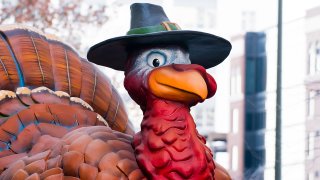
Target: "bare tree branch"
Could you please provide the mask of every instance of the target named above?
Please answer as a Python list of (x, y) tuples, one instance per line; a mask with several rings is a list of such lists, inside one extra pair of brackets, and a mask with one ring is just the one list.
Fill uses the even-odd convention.
[(21, 23), (32, 26), (46, 32), (54, 33), (56, 35), (60, 37), (80, 51), (81, 39), (83, 33), (89, 28), (95, 27), (98, 28), (108, 21), (108, 8), (106, 4), (98, 3), (92, 4), (88, 1), (71, 0), (67, 1), (59, 0), (2, 0), (0, 7), (0, 24), (10, 24)]

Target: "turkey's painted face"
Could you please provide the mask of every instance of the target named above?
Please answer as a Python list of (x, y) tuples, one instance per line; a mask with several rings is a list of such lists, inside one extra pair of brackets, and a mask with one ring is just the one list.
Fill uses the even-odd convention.
[(216, 83), (212, 76), (206, 73), (205, 69), (201, 66), (193, 64), (192, 65), (188, 54), (185, 50), (178, 46), (168, 46), (164, 47), (159, 47), (142, 49), (138, 51), (134, 51), (130, 56), (125, 73), (125, 78), (124, 85), (132, 98), (141, 106), (145, 106), (146, 98), (147, 94), (150, 93), (159, 98), (186, 103), (190, 105), (196, 104), (197, 102), (201, 102), (207, 98), (213, 96), (216, 90)]

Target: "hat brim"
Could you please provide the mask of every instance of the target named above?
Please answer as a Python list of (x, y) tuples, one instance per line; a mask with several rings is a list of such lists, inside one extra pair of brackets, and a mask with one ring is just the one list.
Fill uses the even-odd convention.
[(205, 68), (210, 68), (215, 66), (219, 64), (229, 55), (231, 48), (230, 42), (220, 37), (210, 34), (202, 32), (185, 30), (179, 30), (177, 31), (168, 31), (146, 34), (130, 35), (112, 38), (99, 43), (91, 47), (88, 52), (87, 56), (88, 60), (94, 63), (108, 67), (118, 70), (124, 71), (128, 55), (128, 48), (137, 48), (140, 46), (173, 45), (181, 45), (187, 48), (188, 53), (189, 51), (191, 63), (201, 65)]

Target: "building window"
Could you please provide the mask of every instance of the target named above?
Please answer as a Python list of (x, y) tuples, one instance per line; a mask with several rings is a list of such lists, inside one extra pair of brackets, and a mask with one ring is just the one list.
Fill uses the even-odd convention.
[(234, 91), (235, 85), (235, 77), (231, 71), (230, 84), (230, 95), (234, 95), (235, 93), (235, 89)]
[(241, 71), (240, 67), (236, 67), (238, 68), (233, 68), (231, 71), (231, 83), (230, 81), (231, 87), (231, 92), (230, 90), (231, 95), (238, 95), (242, 93), (241, 78)]
[(237, 94), (241, 94), (241, 88), (242, 90), (241, 86), (242, 88), (241, 83), (241, 71), (240, 67), (237, 68), (236, 77), (236, 90)]
[(232, 160), (231, 158), (232, 162), (232, 170), (235, 171), (238, 169), (238, 147), (237, 146), (233, 146), (232, 149)]
[(316, 68), (316, 72), (320, 72), (320, 41), (317, 41), (315, 47), (315, 54)]
[(208, 27), (210, 28), (214, 28), (216, 23), (215, 20), (216, 22), (216, 17), (215, 19), (216, 15), (214, 12), (208, 12), (207, 18), (208, 22)]
[(315, 43), (311, 43), (309, 47), (308, 53), (309, 65), (309, 74), (314, 74), (316, 71), (316, 58), (315, 47)]
[(315, 100), (316, 92), (314, 90), (310, 90), (308, 93), (307, 102), (307, 112), (309, 117), (310, 117), (314, 115), (315, 104)]
[(256, 15), (254, 11), (246, 11), (242, 12), (242, 30), (245, 31), (252, 31), (254, 29), (255, 25), (255, 19)]
[(307, 180), (314, 180), (314, 174), (311, 172), (309, 172), (307, 176)]
[(318, 72), (320, 72), (320, 41), (316, 41), (318, 42), (312, 42), (309, 47), (308, 53), (309, 63), (309, 73), (310, 75), (314, 74)]
[(310, 160), (311, 159), (314, 157), (314, 149), (315, 151), (314, 146), (315, 138), (315, 134), (314, 132), (310, 132), (309, 134), (308, 132), (307, 141), (307, 156)]
[(205, 13), (204, 9), (199, 8), (198, 10), (197, 19), (197, 27), (200, 28), (204, 28), (205, 26)]
[(208, 108), (207, 111), (207, 125), (210, 126), (214, 126), (214, 113), (213, 109)]
[(197, 125), (199, 127), (203, 125), (203, 113), (201, 108), (197, 108), (195, 111), (196, 126)]
[(232, 131), (233, 133), (237, 133), (239, 128), (239, 109), (235, 108), (234, 110), (233, 108), (232, 115)]

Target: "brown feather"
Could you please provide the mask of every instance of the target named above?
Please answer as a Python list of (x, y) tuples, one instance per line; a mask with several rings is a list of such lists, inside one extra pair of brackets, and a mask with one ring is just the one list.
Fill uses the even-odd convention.
[[(16, 27), (14, 28), (0, 28), (3, 38), (0, 38), (0, 89), (10, 90), (14, 90), (19, 87), (18, 67), (21, 68), (23, 80), (28, 87), (37, 87), (44, 86), (54, 91), (62, 91), (67, 93), (73, 97), (79, 97), (93, 107), (93, 110), (103, 117), (111, 124), (111, 128), (123, 132), (133, 134), (134, 132), (131, 126), (128, 126), (128, 119), (124, 106), (118, 93), (111, 84), (109, 78), (105, 75), (93, 64), (82, 58), (68, 45), (52, 37), (31, 29), (23, 27)], [(27, 106), (37, 103), (46, 103), (47, 100), (54, 104), (53, 98), (69, 104), (69, 97), (64, 100), (53, 95), (38, 93), (28, 94), (17, 94), (23, 104)], [(78, 106), (73, 101), (69, 105)], [(17, 58), (17, 64), (15, 64), (14, 58)], [(10, 54), (11, 47), (13, 54)], [(54, 102), (58, 104), (63, 102)]]
[(82, 61), (82, 73), (85, 75), (82, 75), (82, 87), (80, 95), (80, 98), (87, 102), (92, 106), (94, 100), (97, 83), (96, 81), (97, 79), (97, 72), (95, 67), (94, 66), (94, 65), (87, 61)]
[(83, 75), (81, 69), (81, 60), (77, 53), (70, 49), (66, 49), (65, 54), (66, 52), (66, 58), (69, 59), (65, 61), (68, 62), (69, 75), (71, 91), (70, 96), (72, 96), (79, 97), (82, 85), (82, 80), (81, 76)]
[(123, 102), (116, 90), (113, 87), (112, 89), (112, 100), (108, 101), (110, 102), (109, 108), (107, 112), (107, 116), (104, 118), (108, 121), (111, 128), (122, 132), (125, 131), (126, 131), (127, 128), (131, 128), (126, 126), (128, 126), (128, 119), (124, 106)]
[(58, 90), (66, 92), (69, 94), (71, 93), (71, 88), (69, 85), (68, 72), (67, 68), (66, 59), (66, 55), (64, 45), (58, 42), (52, 42), (50, 46), (50, 48), (52, 59), (52, 66), (55, 82), (55, 89)]
[(14, 90), (17, 85), (18, 87), (19, 81), (19, 79), (15, 63), (14, 62), (13, 58), (11, 55), (7, 45), (4, 39), (0, 38), (0, 89)]
[(25, 84), (32, 87), (45, 86), (51, 88), (53, 87), (53, 79), (52, 72), (50, 68), (51, 64), (49, 51), (48, 46), (45, 41), (40, 39), (39, 34), (31, 33), (27, 30), (18, 30), (16, 31), (5, 31), (4, 34), (6, 35), (8, 42), (14, 53), (21, 68), (24, 78)]
[[(108, 109), (110, 105), (110, 101), (112, 101), (112, 95), (113, 97), (112, 90), (110, 80), (106, 78), (105, 79), (103, 75), (97, 68), (96, 70), (96, 74), (97, 72), (96, 79), (96, 85), (94, 89), (95, 89), (92, 100), (94, 110), (103, 116), (105, 119), (108, 112)], [(111, 121), (111, 119), (108, 119), (108, 121)]]

